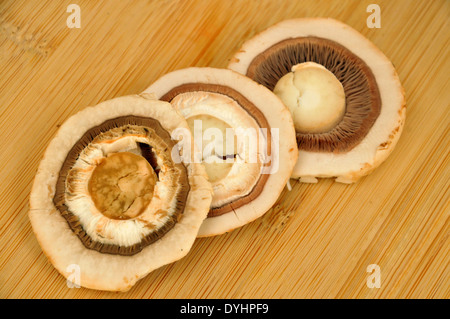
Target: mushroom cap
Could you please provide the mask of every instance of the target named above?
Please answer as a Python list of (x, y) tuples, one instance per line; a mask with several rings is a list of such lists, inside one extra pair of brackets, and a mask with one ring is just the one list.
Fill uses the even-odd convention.
[(380, 94), (381, 102), (380, 114), (369, 131), (359, 144), (345, 152), (323, 152), (309, 151), (300, 149), (298, 160), (293, 171), (292, 178), (299, 178), (303, 182), (317, 182), (317, 177), (336, 177), (335, 181), (346, 183), (356, 182), (359, 178), (370, 173), (385, 160), (394, 148), (401, 134), (404, 125), (406, 113), (406, 106), (404, 90), (394, 67), (388, 58), (370, 41), (351, 27), (339, 21), (328, 18), (301, 18), (297, 19), (286, 20), (268, 28), (245, 42), (229, 63), (228, 68), (246, 75), (249, 67), (255, 57), (281, 41), (292, 38), (309, 37), (321, 38), (333, 41), (346, 48), (365, 62), (373, 74)]
[(73, 273), (72, 265), (78, 265), (80, 270), (80, 285), (87, 288), (114, 291), (125, 291), (131, 288), (138, 280), (157, 268), (180, 259), (188, 253), (195, 239), (200, 226), (209, 211), (212, 195), (212, 190), (203, 166), (196, 163), (185, 164), (190, 188), (182, 216), (174, 226), (158, 240), (131, 256), (103, 253), (87, 248), (69, 226), (67, 221), (56, 208), (53, 201), (59, 172), (70, 150), (88, 129), (98, 126), (108, 120), (130, 115), (154, 119), (158, 120), (162, 127), (169, 132), (179, 127), (188, 128), (186, 121), (168, 103), (151, 99), (147, 96), (130, 95), (109, 100), (92, 107), (88, 107), (70, 117), (60, 128), (48, 146), (38, 168), (31, 191), (29, 216), (33, 230), (43, 251), (57, 270), (68, 279)]
[[(221, 215), (206, 218), (199, 231), (198, 236), (202, 237), (218, 235), (242, 226), (260, 217), (273, 206), (288, 181), (298, 157), (293, 121), (288, 109), (284, 105), (271, 91), (239, 73), (226, 69), (192, 67), (171, 72), (163, 76), (146, 89), (143, 93), (155, 94), (157, 98), (161, 98), (175, 88), (188, 84), (203, 84), (223, 86), (238, 92), (254, 105), (264, 116), (270, 128), (278, 130), (277, 147), (272, 148), (273, 158), (278, 161), (276, 170), (269, 174), (262, 190), (257, 197), (243, 205)], [(222, 112), (233, 112), (225, 107)]]

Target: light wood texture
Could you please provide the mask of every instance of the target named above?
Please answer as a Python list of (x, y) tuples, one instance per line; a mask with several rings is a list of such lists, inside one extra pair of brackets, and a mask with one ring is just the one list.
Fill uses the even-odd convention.
[[(7, 1), (0, 1), (0, 295), (4, 298), (357, 298), (450, 298), (449, 253), (450, 116), (449, 1), (315, 1), (83, 1)], [(396, 148), (387, 161), (369, 176), (352, 185), (344, 185), (325, 179), (314, 185), (292, 182), (292, 191), (285, 190), (272, 210), (252, 223), (225, 235), (197, 240), (189, 253), (184, 259), (154, 271), (126, 293), (112, 293), (83, 289), (69, 289), (64, 278), (52, 266), (42, 252), (32, 231), (28, 216), (28, 198), (33, 179), (44, 150), (63, 121), (83, 108), (117, 96), (141, 92), (161, 75), (172, 70), (192, 66), (226, 67), (230, 58), (245, 40), (274, 23), (288, 18), (314, 16), (332, 17), (345, 22), (366, 36), (394, 62), (406, 91), (407, 117), (405, 129)], [(67, 7), (71, 2), (81, 6), (81, 29), (69, 29), (66, 25)], [(381, 29), (369, 29), (366, 24), (368, 4), (374, 2), (381, 6)], [(366, 267), (375, 263), (381, 268), (381, 288), (368, 288)]]

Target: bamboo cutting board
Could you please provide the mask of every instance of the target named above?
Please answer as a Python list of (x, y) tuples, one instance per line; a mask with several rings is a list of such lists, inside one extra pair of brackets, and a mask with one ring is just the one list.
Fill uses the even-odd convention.
[[(355, 1), (351, 0), (307, 1), (170, 1), (18, 1), (0, 1), (0, 297), (7, 298), (450, 298), (449, 261), (450, 108), (449, 1)], [(288, 18), (313, 16), (332, 17), (347, 23), (367, 37), (389, 57), (396, 67), (406, 92), (407, 106), (406, 125), (397, 147), (387, 161), (371, 174), (350, 186), (323, 179), (316, 184), (301, 184), (291, 180), (292, 191), (285, 190), (274, 207), (261, 218), (239, 229), (218, 237), (198, 239), (186, 257), (151, 273), (125, 294), (68, 288), (65, 278), (54, 269), (42, 252), (32, 231), (28, 216), (28, 199), (33, 179), (44, 150), (63, 121), (83, 108), (117, 96), (140, 93), (160, 76), (170, 71), (191, 66), (226, 67), (230, 58), (245, 40), (275, 23)], [(366, 25), (368, 5), (374, 2), (381, 7), (381, 29), (371, 29)], [(66, 21), (68, 16), (67, 7), (72, 3), (79, 5), (81, 12), (81, 28), (68, 28)], [(380, 288), (369, 288), (367, 266), (377, 264), (380, 271)]]

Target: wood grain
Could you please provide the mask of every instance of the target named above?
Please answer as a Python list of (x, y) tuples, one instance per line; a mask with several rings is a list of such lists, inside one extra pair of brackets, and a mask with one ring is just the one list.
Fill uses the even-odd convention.
[[(449, 1), (375, 1), (381, 8), (381, 29), (368, 29), (366, 6), (374, 1), (338, 0), (322, 1), (202, 1), (11, 1), (0, 1), (0, 297), (5, 298), (444, 298), (450, 298), (449, 262), (450, 106), (450, 87), (448, 73), (450, 68)], [(233, 232), (213, 238), (197, 239), (187, 257), (154, 271), (126, 293), (110, 293), (85, 289), (69, 289), (64, 279), (49, 263), (37, 243), (27, 216), (30, 188), (39, 162), (47, 145), (62, 122), (82, 108), (116, 96), (139, 93), (167, 71), (192, 66), (226, 67), (230, 58), (245, 40), (277, 22), (292, 17), (330, 16), (345, 22), (373, 41), (394, 62), (406, 91), (407, 103), (406, 125), (397, 147), (388, 160), (369, 176), (350, 186), (323, 179), (313, 186), (292, 181), (292, 191), (285, 190), (274, 207), (263, 217)], [(69, 29), (66, 25), (67, 7), (72, 2), (81, 7), (81, 29)], [(375, 263), (381, 268), (381, 288), (368, 288), (366, 267)]]

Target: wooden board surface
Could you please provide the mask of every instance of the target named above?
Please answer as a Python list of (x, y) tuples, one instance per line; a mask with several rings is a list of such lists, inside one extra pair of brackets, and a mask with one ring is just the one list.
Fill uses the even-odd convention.
[[(0, 297), (5, 298), (446, 298), (450, 298), (449, 254), (450, 108), (449, 1), (333, 1), (201, 1), (21, 1), (9, 0), (0, 3)], [(342, 185), (326, 179), (312, 185), (293, 182), (291, 191), (284, 191), (273, 209), (256, 221), (230, 233), (212, 238), (197, 239), (189, 253), (184, 259), (156, 270), (140, 281), (128, 293), (113, 293), (67, 287), (65, 279), (50, 264), (39, 247), (28, 219), (28, 198), (33, 179), (44, 150), (63, 121), (83, 108), (117, 96), (141, 92), (161, 75), (172, 70), (192, 66), (226, 67), (230, 58), (245, 40), (275, 23), (288, 18), (314, 16), (333, 17), (350, 25), (374, 42), (394, 63), (406, 91), (407, 119), (403, 134), (393, 154), (374, 172), (353, 185)], [(381, 10), (381, 29), (369, 29), (366, 24), (368, 3), (379, 3)], [(72, 2), (81, 7), (81, 28), (69, 29), (66, 24), (67, 7)], [(367, 266), (375, 263), (380, 267), (381, 288), (369, 288)]]

